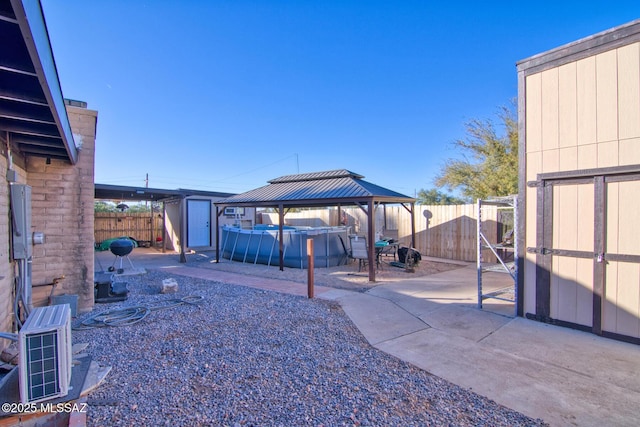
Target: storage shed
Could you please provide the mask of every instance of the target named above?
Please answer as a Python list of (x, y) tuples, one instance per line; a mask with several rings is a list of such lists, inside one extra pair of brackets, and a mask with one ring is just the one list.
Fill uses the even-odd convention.
[(640, 213), (637, 206), (640, 193), (640, 19), (526, 59), (517, 64), (520, 153), (520, 225), (519, 314), (537, 320), (575, 328), (626, 341), (640, 343)]

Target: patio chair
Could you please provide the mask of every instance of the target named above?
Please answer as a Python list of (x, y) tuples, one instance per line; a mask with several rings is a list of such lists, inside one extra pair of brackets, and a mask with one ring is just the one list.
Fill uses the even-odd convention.
[(351, 252), (350, 257), (359, 261), (359, 273), (368, 260), (368, 250), (366, 240), (366, 238), (353, 235), (354, 236), (349, 236)]

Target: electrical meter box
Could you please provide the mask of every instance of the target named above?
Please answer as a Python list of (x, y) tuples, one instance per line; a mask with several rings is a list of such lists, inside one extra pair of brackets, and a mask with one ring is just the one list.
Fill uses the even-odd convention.
[(27, 259), (31, 258), (32, 254), (31, 209), (31, 187), (27, 185), (12, 183), (10, 188), (11, 198), (12, 237), (12, 254), (14, 259)]

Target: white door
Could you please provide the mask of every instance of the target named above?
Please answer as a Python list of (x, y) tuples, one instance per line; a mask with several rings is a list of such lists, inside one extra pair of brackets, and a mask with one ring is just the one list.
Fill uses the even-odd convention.
[(211, 220), (211, 202), (207, 200), (187, 200), (187, 247), (211, 247), (211, 242), (210, 222)]

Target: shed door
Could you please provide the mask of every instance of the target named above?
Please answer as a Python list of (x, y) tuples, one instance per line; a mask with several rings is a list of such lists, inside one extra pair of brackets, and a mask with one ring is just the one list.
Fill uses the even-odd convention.
[(594, 223), (594, 186), (591, 182), (587, 184), (557, 185), (553, 186), (552, 219), (552, 250), (550, 292), (550, 314), (552, 318), (559, 320), (589, 327), (593, 327), (593, 285)]
[(640, 192), (640, 180), (622, 181), (613, 178), (606, 181), (606, 240), (604, 290), (602, 320), (602, 330), (613, 334), (632, 337), (640, 338), (640, 212), (638, 196)]
[(211, 247), (211, 242), (210, 222), (211, 216), (211, 203), (207, 200), (187, 200), (187, 247)]
[(640, 192), (640, 174), (612, 174), (583, 178), (550, 179), (539, 182), (538, 197), (537, 247), (527, 249), (537, 253), (536, 288), (536, 318), (576, 327), (627, 341), (640, 342), (640, 210), (637, 206), (637, 196)]

